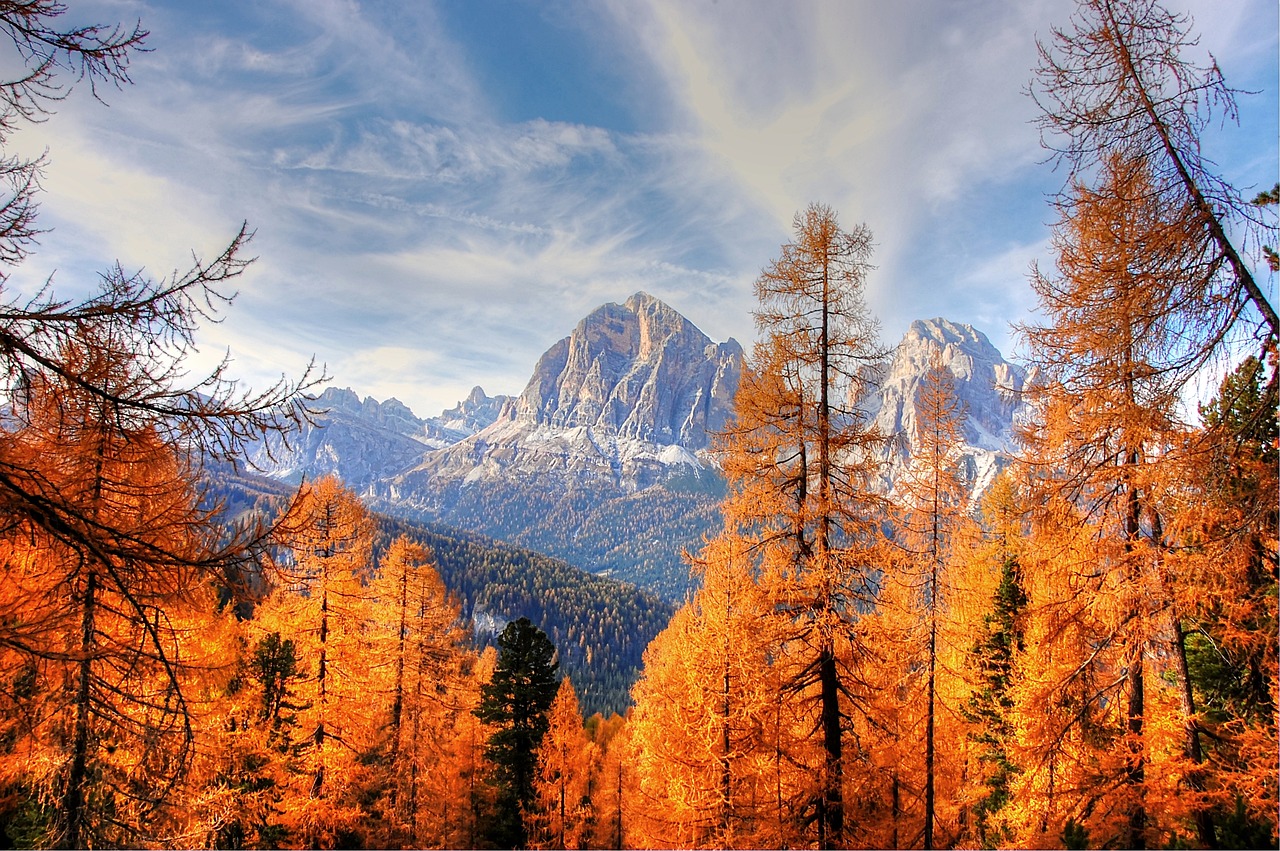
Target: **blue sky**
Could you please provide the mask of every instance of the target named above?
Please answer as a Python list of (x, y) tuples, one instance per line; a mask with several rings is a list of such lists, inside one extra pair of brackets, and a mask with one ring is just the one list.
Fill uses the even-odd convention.
[[(789, 237), (791, 217), (813, 200), (831, 205), (846, 224), (866, 222), (878, 243), (867, 297), (892, 344), (915, 318), (942, 316), (976, 325), (1007, 353), (1012, 347), (1008, 323), (1027, 318), (1033, 302), (1024, 279), (1032, 259), (1048, 263), (1048, 194), (1062, 181), (1044, 161), (1026, 89), (1035, 60), (1035, 36), (1070, 20), (1070, 0), (759, 2), (676, 0), (354, 2), (350, 0), (86, 1), (73, 14), (90, 21), (143, 20), (152, 50), (133, 60), (133, 86), (106, 95), (107, 107), (78, 90), (50, 120), (15, 134), (15, 148), (50, 155), (40, 224), (51, 229), (12, 285), (30, 289), (50, 275), (61, 293), (84, 292), (113, 260), (160, 276), (222, 248), (245, 219), (256, 232), (253, 264), (225, 321), (201, 331), (198, 367), (232, 351), (235, 374), (257, 387), (300, 370), (314, 353), (340, 385), (383, 399), (395, 395), (424, 417), (452, 405), (477, 383), (490, 392), (519, 393), (539, 355), (594, 307), (643, 289), (669, 302), (715, 339), (753, 339), (751, 282)], [(1241, 121), (1208, 136), (1205, 149), (1239, 187), (1266, 188), (1277, 180), (1277, 6), (1274, 0), (1174, 0), (1194, 15), (1202, 47), (1214, 54), (1240, 97)]]

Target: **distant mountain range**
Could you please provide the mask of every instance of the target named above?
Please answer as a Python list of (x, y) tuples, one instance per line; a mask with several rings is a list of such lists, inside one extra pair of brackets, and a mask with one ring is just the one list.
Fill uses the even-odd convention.
[[(717, 344), (669, 305), (639, 292), (621, 304), (606, 304), (591, 313), (541, 357), (521, 395), (488, 397), (480, 387), (441, 416), (422, 420), (397, 400), (360, 399), (351, 389), (326, 389), (316, 406), (326, 411), (285, 446), (275, 443), (256, 447), (251, 460), (270, 476), (290, 481), (334, 472), (380, 511), (411, 519), (441, 522), (552, 555), (591, 571), (631, 581), (678, 602), (690, 586), (681, 551), (699, 547), (703, 535), (717, 527), (723, 486), (710, 451), (711, 435), (728, 423), (743, 361), (743, 348), (733, 339)], [(1012, 449), (1014, 425), (1027, 409), (1020, 396), (1028, 378), (972, 326), (937, 319), (913, 323), (893, 355), (867, 414), (897, 441), (886, 452), (882, 487), (889, 491), (907, 463), (915, 436), (915, 393), (933, 350), (940, 350), (968, 412), (964, 463), (977, 494), (990, 483)]]

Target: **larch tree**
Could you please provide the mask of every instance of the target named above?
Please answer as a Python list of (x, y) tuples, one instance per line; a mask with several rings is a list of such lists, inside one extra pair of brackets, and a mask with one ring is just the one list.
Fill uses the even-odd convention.
[(461, 780), (466, 774), (463, 753), (478, 742), (474, 710), (479, 695), (473, 679), (475, 656), (467, 648), (458, 605), (448, 595), (436, 569), (432, 550), (403, 537), (394, 540), (382, 559), (379, 574), (367, 587), (376, 607), (373, 614), (375, 645), (372, 659), (391, 704), (377, 750), (387, 775), (378, 781), (388, 792), (389, 840), (414, 846), (422, 844), (461, 845), (461, 830), (471, 817), (471, 805)]
[(969, 496), (960, 451), (964, 443), (963, 427), (967, 414), (955, 391), (954, 376), (942, 360), (942, 352), (931, 348), (929, 366), (918, 387), (915, 401), (916, 419), (914, 433), (910, 436), (911, 462), (896, 494), (901, 507), (894, 540), (905, 552), (905, 569), (888, 581), (906, 581), (913, 586), (909, 606), (922, 617), (924, 684), (924, 813), (922, 839), (924, 849), (935, 847), (937, 729), (939, 709), (938, 681), (941, 655), (948, 637), (944, 622), (948, 608), (947, 567), (952, 551), (952, 541), (967, 518), (966, 511)]
[[(1271, 360), (1278, 334), (1277, 314), (1255, 279), (1245, 251), (1275, 232), (1257, 213), (1266, 193), (1250, 206), (1217, 174), (1201, 150), (1201, 134), (1216, 117), (1235, 118), (1234, 92), (1227, 86), (1216, 63), (1198, 64), (1189, 57), (1196, 45), (1189, 18), (1172, 13), (1156, 0), (1082, 0), (1071, 29), (1055, 30), (1051, 43), (1041, 46), (1041, 61), (1032, 93), (1042, 110), (1043, 141), (1068, 168), (1068, 182), (1058, 204), (1063, 220), (1059, 232), (1094, 230), (1092, 247), (1111, 259), (1095, 263), (1084, 249), (1064, 256), (1066, 279), (1093, 265), (1092, 278), (1110, 277), (1133, 292), (1116, 304), (1127, 314), (1106, 313), (1101, 289), (1094, 303), (1070, 305), (1070, 293), (1041, 291), (1061, 316), (1074, 309), (1080, 324), (1105, 317), (1115, 322), (1109, 350), (1103, 334), (1077, 335), (1075, 345), (1110, 354), (1113, 365), (1124, 359), (1114, 344), (1140, 343), (1129, 378), (1112, 372), (1108, 378), (1127, 388), (1131, 403), (1110, 415), (1110, 436), (1129, 435), (1129, 451), (1119, 450), (1124, 477), (1126, 553), (1147, 547), (1149, 594), (1172, 597), (1173, 607), (1150, 614), (1164, 622), (1156, 644), (1168, 644), (1176, 666), (1189, 794), (1198, 842), (1213, 846), (1215, 829), (1206, 801), (1194, 696), (1187, 672), (1183, 620), (1197, 594), (1186, 587), (1176, 559), (1196, 506), (1173, 486), (1178, 467), (1201, 470), (1214, 440), (1183, 441), (1184, 423), (1142, 421), (1136, 410), (1171, 411), (1197, 375), (1255, 345), (1259, 363)], [(1130, 664), (1130, 738), (1139, 736), (1142, 671)], [(1140, 806), (1132, 810), (1126, 842), (1145, 842), (1144, 813)], [(1129, 757), (1134, 788), (1143, 775), (1136, 756)], [(1277, 374), (1272, 360), (1266, 394), (1274, 393)], [(1263, 406), (1244, 419), (1250, 423), (1270, 416)], [(1104, 377), (1079, 368), (1082, 383)], [(1076, 412), (1063, 407), (1045, 417)], [(1136, 437), (1144, 427), (1151, 441)]]
[(583, 847), (584, 833), (590, 827), (592, 802), (589, 795), (595, 763), (594, 744), (587, 738), (576, 694), (569, 678), (561, 679), (555, 698), (548, 711), (548, 729), (538, 750), (537, 773), (534, 784), (535, 806), (531, 815), (532, 829), (529, 834), (533, 847), (563, 849)]
[[(786, 801), (775, 800), (779, 780), (771, 776), (776, 732), (768, 722), (772, 704), (770, 620), (765, 599), (752, 576), (747, 542), (725, 533), (709, 541), (693, 563), (703, 584), (647, 649), (642, 677), (633, 689), (635, 707), (630, 725), (631, 745), (636, 755), (632, 768), (642, 803), (633, 836), (643, 844), (697, 847), (734, 847), (772, 844), (778, 809), (790, 804), (796, 783), (789, 783)], [(781, 746), (791, 753), (786, 741), (787, 728)]]
[(372, 749), (377, 725), (373, 710), (365, 696), (371, 689), (369, 612), (363, 581), (372, 570), (373, 522), (359, 498), (331, 476), (302, 487), (276, 532), (286, 550), (273, 569), (276, 587), (267, 602), (256, 610), (254, 625), (262, 634), (277, 632), (293, 641), (308, 677), (298, 696), (307, 708), (299, 713), (300, 733), (307, 746), (291, 766), (296, 778), (286, 805), (291, 829), (308, 842), (338, 842), (340, 835), (350, 835), (363, 813), (347, 799), (359, 766), (357, 758)]
[[(1184, 310), (1182, 285), (1197, 272), (1187, 265), (1188, 223), (1185, 216), (1160, 204), (1147, 163), (1115, 156), (1105, 161), (1099, 189), (1078, 184), (1054, 233), (1057, 275), (1032, 274), (1047, 324), (1022, 328), (1044, 380), (1034, 393), (1041, 401), (1043, 422), (1027, 434), (1026, 462), (1034, 468), (1046, 510), (1067, 513), (1050, 521), (1041, 513), (1042, 528), (1064, 531), (1071, 524), (1091, 530), (1088, 544), (1076, 540), (1073, 558), (1085, 561), (1059, 567), (1055, 574), (1088, 590), (1067, 597), (1061, 616), (1096, 629), (1079, 670), (1094, 669), (1100, 685), (1089, 699), (1112, 710), (1121, 704), (1123, 767), (1117, 806), (1126, 813), (1120, 842), (1140, 848), (1151, 840), (1147, 791), (1149, 672), (1164, 657), (1153, 650), (1179, 615), (1164, 602), (1169, 596), (1165, 505), (1171, 489), (1172, 452), (1185, 428), (1177, 418), (1180, 392), (1204, 358), (1194, 335), (1200, 328), (1194, 311)], [(1179, 689), (1190, 688), (1175, 672)]]
[[(7, 515), (5, 586), (0, 607), (10, 628), (2, 665), (27, 682), (23, 700), (5, 709), (26, 715), (5, 778), (27, 786), (33, 804), (47, 814), (33, 840), (68, 847), (127, 841), (141, 835), (181, 780), (191, 758), (195, 737), (188, 691), (194, 663), (207, 663), (194, 650), (193, 636), (214, 613), (213, 576), (199, 568), (217, 552), (217, 526), (210, 510), (202, 507), (190, 468), (151, 419), (123, 414), (109, 400), (55, 376), (37, 375), (13, 402), (11, 417), (19, 424), (2, 441), (10, 457), (24, 456), (41, 469), (37, 486), (55, 493), (60, 504), (74, 513), (88, 534), (55, 533)], [(135, 354), (129, 340), (85, 330), (60, 353), (64, 361), (114, 394), (152, 384), (147, 362)], [(97, 547), (89, 542), (100, 524), (112, 528), (113, 546)]]
[(871, 391), (885, 354), (878, 341), (878, 326), (864, 303), (863, 290), (872, 248), (870, 231), (863, 226), (845, 232), (830, 208), (814, 204), (795, 217), (793, 238), (756, 281), (756, 322), (762, 336), (748, 364), (736, 398), (737, 418), (727, 430), (723, 464), (731, 489), (725, 504), (726, 521), (755, 543), (761, 580), (778, 618), (789, 625), (787, 658), (795, 664), (786, 687), (808, 711), (821, 740), (821, 763), (811, 767), (820, 781), (809, 807), (819, 846), (829, 847), (845, 842), (845, 737), (849, 695), (856, 694), (856, 630), (850, 629), (860, 607), (868, 604), (867, 576), (871, 573), (885, 505), (868, 484), (876, 467), (873, 450), (884, 441), (858, 407)]
[(629, 711), (628, 716), (612, 715), (606, 719), (596, 712), (587, 722), (586, 728), (599, 759), (590, 791), (593, 817), (583, 845), (590, 848), (619, 849), (636, 846), (636, 842), (627, 843), (625, 836), (628, 832), (629, 812), (632, 808), (627, 801), (634, 789), (632, 768), (635, 764), (630, 745)]
[(1183, 232), (1181, 267), (1175, 303), (1182, 312), (1196, 312), (1195, 341), (1213, 347), (1240, 323), (1253, 327), (1260, 338), (1274, 342), (1280, 334), (1280, 320), (1251, 271), (1245, 248), (1233, 235), (1255, 240), (1265, 227), (1255, 208), (1218, 174), (1202, 150), (1201, 135), (1217, 118), (1236, 119), (1235, 92), (1227, 85), (1216, 62), (1200, 65), (1189, 56), (1196, 46), (1188, 16), (1172, 13), (1158, 0), (1080, 0), (1071, 28), (1054, 29), (1050, 42), (1040, 44), (1040, 61), (1031, 93), (1041, 109), (1042, 141), (1067, 168), (1067, 192), (1115, 158), (1146, 165), (1150, 204), (1174, 216)]
[[(158, 280), (114, 266), (103, 274), (96, 292), (78, 301), (59, 296), (51, 284), (30, 298), (7, 290), (12, 268), (26, 261), (40, 229), (36, 218), (39, 184), (47, 162), (11, 154), (9, 139), (26, 124), (44, 120), (76, 84), (87, 84), (95, 96), (129, 83), (129, 61), (148, 36), (142, 26), (63, 24), (66, 5), (56, 1), (0, 2), (0, 29), (13, 49), (0, 90), (0, 391), (10, 409), (0, 437), (0, 544), (12, 557), (0, 607), (24, 616), (0, 618), (1, 664), (21, 671), (13, 699), (43, 702), (18, 724), (14, 749), (58, 740), (70, 747), (67, 763), (48, 750), (44, 759), (21, 764), (6, 753), (4, 823), (24, 823), (30, 841), (68, 845), (136, 842), (142, 823), (157, 826), (163, 805), (191, 764), (193, 726), (188, 677), (195, 652), (193, 624), (213, 611), (205, 595), (213, 582), (233, 584), (265, 548), (265, 528), (220, 529), (216, 511), (195, 486), (203, 459), (234, 457), (244, 443), (306, 417), (301, 393), (315, 383), (310, 369), (298, 383), (283, 381), (261, 394), (241, 393), (227, 376), (227, 361), (203, 377), (191, 376), (187, 363), (199, 324), (216, 320), (234, 295), (227, 287), (250, 262), (242, 256), (251, 235), (245, 228), (210, 262), (195, 259), (189, 270)], [(57, 690), (39, 679), (61, 668)]]

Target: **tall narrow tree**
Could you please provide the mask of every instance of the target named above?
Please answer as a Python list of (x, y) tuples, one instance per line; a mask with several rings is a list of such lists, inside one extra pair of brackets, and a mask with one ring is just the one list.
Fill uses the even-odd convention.
[[(976, 748), (978, 764), (972, 781), (980, 790), (973, 807), (973, 833), (983, 848), (1005, 847), (1014, 840), (1013, 828), (1001, 813), (1010, 802), (1013, 779), (1021, 770), (1014, 758), (1015, 744), (1013, 683), (1024, 646), (1024, 623), (1028, 600), (1023, 582), (1019, 550), (1024, 534), (1019, 493), (1008, 470), (997, 478), (982, 500), (983, 542), (969, 557), (969, 575), (996, 571), (997, 582), (970, 649), (969, 667), (976, 673), (976, 685), (961, 710), (972, 726), (969, 737)], [(972, 582), (972, 586), (983, 587), (988, 583)]]
[(548, 712), (548, 729), (539, 748), (537, 771), (534, 787), (536, 806), (532, 815), (533, 828), (531, 838), (535, 847), (560, 849), (581, 848), (585, 831), (589, 824), (590, 798), (588, 794), (593, 774), (593, 745), (587, 737), (577, 699), (571, 680), (567, 677), (562, 680)]
[[(57, 494), (57, 502), (75, 516), (79, 526), (54, 533), (7, 513), (5, 586), (0, 595), (0, 610), (10, 628), (0, 667), (26, 681), (21, 702), (4, 708), (27, 715), (10, 768), (23, 764), (29, 792), (51, 803), (51, 819), (35, 836), (40, 843), (72, 847), (128, 841), (141, 833), (182, 777), (191, 757), (195, 734), (184, 682), (189, 681), (193, 630), (213, 615), (212, 578), (199, 567), (217, 551), (214, 519), (201, 502), (192, 473), (152, 418), (123, 413), (112, 401), (58, 376), (35, 375), (22, 394), (12, 399), (11, 415), (20, 425), (3, 439), (8, 456), (30, 458), (31, 487)], [(96, 385), (118, 394), (156, 383), (148, 362), (133, 351), (129, 339), (86, 328), (59, 355)], [(93, 545), (100, 530), (112, 528), (112, 546)]]
[(634, 835), (646, 844), (697, 847), (734, 847), (772, 844), (776, 814), (770, 819), (764, 790), (778, 787), (768, 755), (775, 743), (769, 733), (771, 662), (770, 624), (763, 595), (751, 574), (747, 542), (726, 533), (708, 542), (694, 562), (703, 584), (646, 650), (643, 675), (633, 690), (635, 705), (630, 728), (631, 744), (637, 755), (632, 769), (643, 801)]
[(933, 849), (936, 805), (936, 745), (938, 704), (938, 674), (942, 635), (941, 621), (947, 605), (945, 587), (947, 563), (952, 549), (952, 540), (964, 519), (968, 493), (959, 451), (964, 442), (963, 427), (966, 412), (955, 391), (954, 377), (942, 361), (942, 351), (932, 347), (929, 366), (920, 383), (915, 400), (916, 420), (911, 442), (912, 461), (900, 485), (901, 518), (894, 536), (906, 553), (909, 574), (917, 578), (915, 602), (923, 616), (925, 681), (925, 760), (923, 848)]
[[(1089, 562), (1065, 569), (1090, 590), (1066, 601), (1072, 619), (1096, 618), (1095, 649), (1081, 664), (1124, 671), (1114, 686), (1123, 686), (1124, 768), (1127, 822), (1122, 841), (1134, 848), (1149, 842), (1149, 809), (1145, 801), (1149, 678), (1153, 646), (1166, 626), (1160, 603), (1168, 594), (1163, 561), (1166, 549), (1162, 502), (1171, 485), (1172, 449), (1184, 429), (1177, 419), (1178, 395), (1193, 370), (1203, 363), (1203, 352), (1187, 339), (1200, 330), (1195, 317), (1182, 308), (1180, 285), (1195, 271), (1186, 267), (1187, 219), (1160, 205), (1147, 163), (1115, 156), (1105, 161), (1099, 189), (1078, 185), (1055, 233), (1058, 276), (1035, 274), (1032, 281), (1049, 324), (1022, 328), (1045, 379), (1036, 392), (1043, 404), (1043, 424), (1028, 436), (1027, 462), (1039, 471), (1036, 481), (1053, 495), (1043, 505), (1070, 514), (1047, 522), (1046, 528), (1069, 522), (1091, 530)], [(1104, 687), (1090, 699), (1114, 706), (1122, 695)]]
[(276, 566), (277, 589), (256, 614), (255, 626), (264, 632), (278, 631), (293, 638), (301, 663), (310, 674), (300, 695), (309, 707), (299, 715), (308, 750), (294, 763), (298, 778), (289, 805), (294, 830), (307, 842), (347, 841), (363, 816), (358, 808), (346, 801), (346, 793), (358, 765), (356, 758), (372, 747), (377, 722), (366, 695), (370, 690), (368, 609), (363, 581), (371, 570), (373, 523), (359, 498), (331, 476), (303, 487), (279, 527), (279, 536), (289, 549)]
[(866, 580), (874, 565), (869, 553), (878, 539), (883, 503), (867, 484), (875, 467), (871, 450), (882, 440), (858, 408), (874, 385), (875, 371), (884, 358), (877, 327), (862, 298), (871, 252), (871, 233), (863, 226), (844, 232), (831, 209), (814, 204), (794, 218), (795, 236), (758, 277), (756, 322), (764, 338), (755, 348), (737, 395), (737, 422), (727, 431), (724, 467), (732, 489), (724, 507), (728, 524), (759, 544), (762, 580), (779, 618), (789, 623), (787, 657), (795, 661), (788, 688), (809, 710), (822, 742), (821, 764), (813, 767), (820, 779), (810, 810), (819, 846), (830, 847), (845, 842), (845, 703), (853, 690), (856, 631), (849, 628), (866, 596)]

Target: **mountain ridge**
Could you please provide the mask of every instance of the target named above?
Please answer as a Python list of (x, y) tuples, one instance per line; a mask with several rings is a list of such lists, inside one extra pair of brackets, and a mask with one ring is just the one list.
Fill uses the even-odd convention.
[[(712, 450), (712, 434), (728, 424), (745, 354), (735, 339), (716, 344), (676, 309), (641, 291), (622, 302), (597, 307), (542, 355), (520, 395), (490, 397), (479, 387), (439, 417), (421, 419), (397, 400), (362, 399), (352, 390), (326, 390), (320, 400), (329, 406), (326, 423), (302, 435), (300, 451), (267, 469), (278, 477), (336, 473), (377, 509), (404, 518), (445, 523), (545, 553), (593, 572), (633, 581), (673, 600), (681, 600), (691, 584), (681, 551), (698, 549), (703, 536), (718, 527), (724, 486)], [(977, 328), (938, 317), (914, 321), (886, 363), (879, 389), (862, 413), (895, 440), (884, 450), (878, 487), (890, 494), (908, 464), (915, 438), (914, 398), (935, 350), (955, 378), (957, 392), (966, 406), (965, 447), (956, 463), (963, 464), (976, 497), (1008, 462), (1017, 422), (1027, 409), (1021, 395), (1033, 377), (1006, 359)]]

